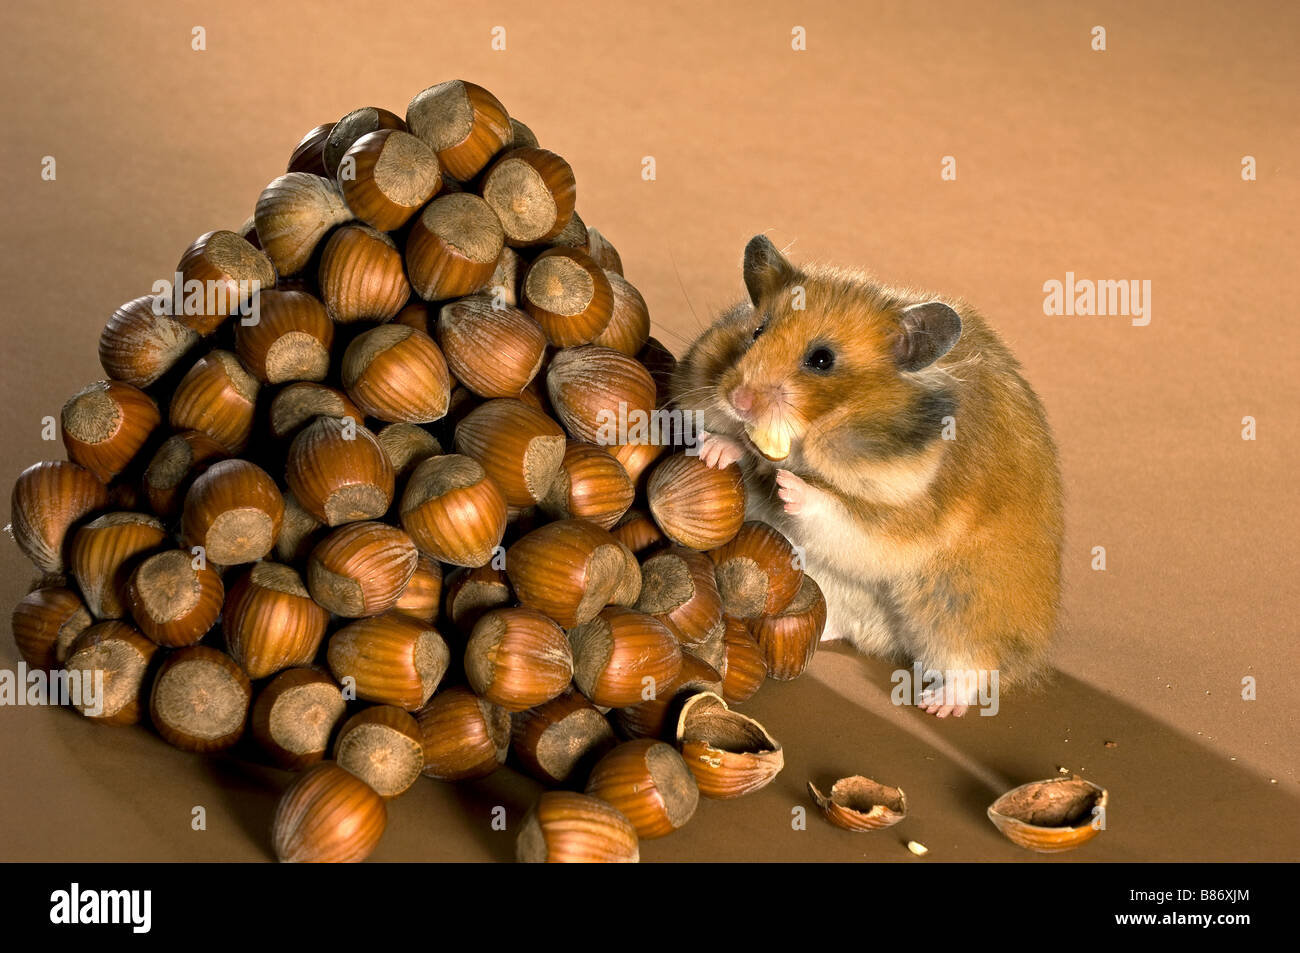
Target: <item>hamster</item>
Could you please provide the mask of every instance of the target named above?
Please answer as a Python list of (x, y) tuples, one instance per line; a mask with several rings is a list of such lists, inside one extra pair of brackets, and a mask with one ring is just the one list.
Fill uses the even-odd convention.
[(694, 342), (674, 373), (673, 390), (677, 407), (696, 412), (700, 455), (710, 467), (741, 466), (747, 486), (747, 518), (768, 521), (804, 551), (805, 567), (824, 591), (829, 608), (825, 639), (846, 639), (861, 651), (919, 665), (928, 687), (916, 703), (938, 717), (959, 716), (980, 699), (983, 685), (1024, 685), (1040, 678), (1058, 615), (1063, 534), (1062, 495), (1056, 448), (1042, 407), (1013, 355), (981, 316), (963, 303), (878, 284), (862, 273), (833, 267), (795, 267), (763, 236), (755, 236), (744, 249), (743, 274), (750, 301), (729, 309)]

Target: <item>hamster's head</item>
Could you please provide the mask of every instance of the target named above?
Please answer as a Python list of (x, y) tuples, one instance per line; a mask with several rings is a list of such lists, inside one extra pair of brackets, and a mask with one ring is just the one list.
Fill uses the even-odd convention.
[(955, 411), (950, 379), (930, 368), (958, 342), (962, 322), (955, 309), (939, 301), (910, 301), (876, 285), (858, 273), (832, 268), (796, 268), (763, 236), (755, 236), (745, 248), (743, 271), (751, 303), (730, 310), (692, 347), (679, 370), (677, 385), (681, 405), (701, 411), (703, 429), (743, 438), (762, 457), (793, 469), (824, 469), (839, 460), (885, 459), (922, 449), (940, 436), (943, 418)]

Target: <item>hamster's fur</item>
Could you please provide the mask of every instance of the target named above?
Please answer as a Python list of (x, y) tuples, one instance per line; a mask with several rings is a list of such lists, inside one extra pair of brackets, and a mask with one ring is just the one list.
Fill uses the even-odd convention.
[(782, 530), (806, 555), (806, 568), (826, 593), (829, 611), (827, 638), (845, 638), (865, 652), (918, 663), (928, 672), (967, 673), (926, 696), (921, 705), (938, 715), (961, 714), (977, 699), (976, 673), (996, 671), (999, 686), (1030, 683), (1041, 674), (1058, 614), (1063, 523), (1057, 452), (1041, 405), (1009, 350), (979, 314), (963, 303), (878, 284), (860, 272), (831, 267), (795, 267), (762, 235), (745, 248), (744, 275), (751, 302), (730, 309), (694, 343), (675, 373), (676, 405), (696, 412), (705, 436), (700, 453), (711, 466), (738, 461), (747, 479), (749, 518), (763, 519)]

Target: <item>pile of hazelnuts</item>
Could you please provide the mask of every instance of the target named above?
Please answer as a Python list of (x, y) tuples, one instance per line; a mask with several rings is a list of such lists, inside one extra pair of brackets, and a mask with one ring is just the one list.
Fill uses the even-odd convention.
[(520, 860), (637, 860), (639, 839), (666, 835), (691, 819), (699, 797), (734, 797), (762, 787), (782, 768), (782, 748), (759, 723), (733, 710), (768, 678), (792, 679), (808, 666), (826, 620), (825, 600), (786, 538), (766, 524), (748, 521), (738, 468), (710, 469), (690, 449), (609, 426), (669, 412), (673, 355), (650, 336), (650, 314), (610, 243), (576, 214), (573, 170), (479, 85), (451, 80), (418, 93), (403, 116), (372, 106), (309, 131), (241, 229), (203, 234), (181, 254), (173, 292), (147, 294), (116, 309), (98, 347), (106, 377), (69, 398), (59, 420), (67, 459), (34, 464), (18, 477), (12, 496), (12, 536), (44, 576), (13, 612), (14, 637), (26, 664), (100, 685), (72, 705), (102, 724), (150, 723), (165, 741), (190, 752), (236, 749), (299, 774), (282, 794), (271, 839), (281, 860), (360, 861), (374, 849), (386, 826), (386, 803), (425, 775), (448, 782), (479, 778), (510, 762), (549, 787), (517, 829)]

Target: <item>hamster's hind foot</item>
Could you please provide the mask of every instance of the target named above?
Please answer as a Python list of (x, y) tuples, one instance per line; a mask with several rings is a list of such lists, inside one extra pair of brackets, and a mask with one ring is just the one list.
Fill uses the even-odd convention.
[(933, 684), (921, 691), (917, 699), (917, 706), (926, 712), (940, 718), (964, 716), (970, 707), (978, 702), (978, 675), (974, 672), (947, 671), (940, 682)]
[(716, 469), (724, 469), (742, 458), (744, 451), (742, 445), (737, 441), (731, 438), (708, 432), (701, 432), (699, 436), (699, 457), (708, 467)]

